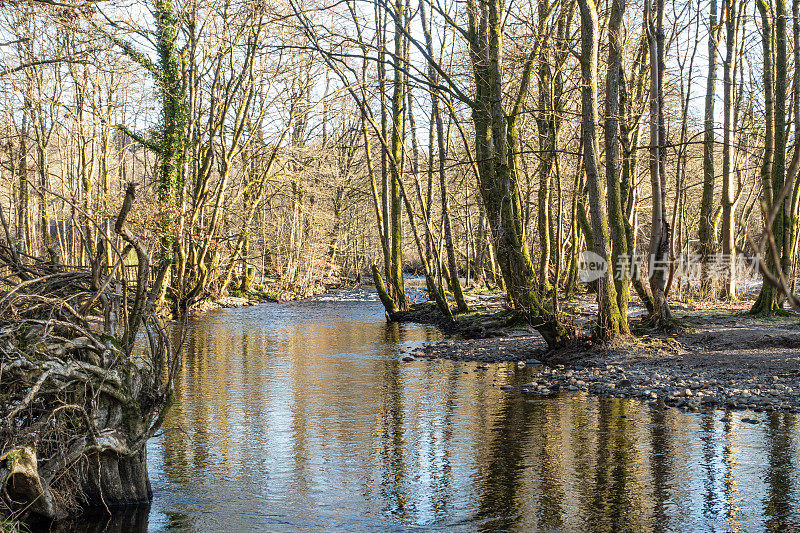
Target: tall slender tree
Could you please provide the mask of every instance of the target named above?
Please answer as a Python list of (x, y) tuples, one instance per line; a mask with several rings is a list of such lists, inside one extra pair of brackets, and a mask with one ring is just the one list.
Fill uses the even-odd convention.
[(664, 36), (663, 30), (664, 0), (655, 0), (655, 14), (650, 0), (646, 0), (644, 13), (650, 60), (650, 176), (652, 196), (651, 223), (651, 238), (649, 248), (649, 272), (650, 286), (653, 296), (653, 310), (651, 318), (654, 326), (664, 327), (671, 319), (671, 313), (666, 297), (666, 289), (669, 255), (669, 229), (666, 215), (665, 150), (663, 106)]
[(722, 26), (717, 23), (717, 0), (711, 0), (709, 5), (708, 26), (708, 55), (706, 88), (704, 112), (703, 163), (703, 183), (698, 234), (700, 259), (702, 263), (703, 275), (701, 281), (702, 290), (707, 294), (711, 292), (711, 278), (708, 274), (708, 266), (715, 247), (716, 237), (713, 219), (714, 215), (714, 192), (716, 180), (715, 167), (715, 151), (716, 137), (714, 129), (717, 70), (717, 54), (719, 35), (719, 30)]
[(598, 69), (599, 27), (597, 7), (593, 0), (579, 0), (581, 16), (581, 62), (582, 84), (582, 135), (583, 157), (589, 196), (591, 222), (594, 245), (593, 251), (607, 264), (605, 271), (598, 281), (598, 322), (597, 335), (604, 340), (611, 340), (627, 331), (627, 318), (622, 316), (619, 308), (612, 264), (612, 250), (605, 197), (600, 180), (599, 167), (600, 148), (597, 134), (598, 114)]
[(609, 271), (613, 273), (617, 304), (619, 311), (620, 333), (629, 334), (627, 315), (630, 294), (630, 274), (631, 254), (628, 249), (622, 204), (622, 193), (620, 181), (620, 80), (623, 73), (622, 58), (623, 52), (622, 25), (625, 8), (625, 0), (612, 0), (608, 29), (609, 40), (606, 85), (605, 134), (606, 162), (606, 183), (608, 195), (608, 208), (610, 225), (611, 249)]

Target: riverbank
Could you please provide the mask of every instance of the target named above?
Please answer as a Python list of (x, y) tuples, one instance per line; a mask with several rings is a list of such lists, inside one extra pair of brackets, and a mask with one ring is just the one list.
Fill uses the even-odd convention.
[(453, 338), (424, 346), (411, 355), (417, 358), (435, 359), (440, 358), (476, 362), (475, 371), (487, 370), (490, 363), (512, 362), (520, 367), (532, 365), (529, 382), (506, 384), (509, 393), (539, 395), (582, 391), (601, 396), (637, 398), (658, 405), (672, 406), (691, 410), (712, 407), (765, 411), (780, 410), (800, 412), (800, 318), (795, 314), (765, 318), (746, 314), (750, 302), (744, 301), (730, 306), (714, 308), (699, 304), (675, 305), (673, 311), (681, 327), (670, 333), (639, 331), (637, 336), (613, 346), (601, 347), (579, 344), (547, 355), (547, 365), (538, 363), (545, 358), (545, 344), (536, 333), (517, 326), (507, 329), (502, 337), (499, 328), (492, 337), (465, 339)]
[(222, 309), (252, 306), (264, 303), (280, 303), (305, 299), (331, 291), (343, 289), (358, 285), (355, 280), (341, 279), (333, 281), (319, 281), (301, 288), (287, 289), (280, 289), (275, 286), (268, 286), (257, 288), (243, 296), (239, 295), (229, 295), (217, 298), (209, 298), (202, 301), (192, 308), (191, 315), (197, 316), (208, 311)]

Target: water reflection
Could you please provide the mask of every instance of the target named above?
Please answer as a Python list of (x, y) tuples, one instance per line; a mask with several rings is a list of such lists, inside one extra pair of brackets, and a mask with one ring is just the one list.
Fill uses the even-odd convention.
[(800, 527), (798, 504), (798, 430), (794, 415), (765, 416), (761, 425), (743, 424), (738, 413), (689, 414), (652, 408), (628, 400), (599, 400), (567, 393), (556, 398), (530, 398), (500, 391), (500, 384), (520, 385), (530, 379), (525, 371), (509, 376), (503, 367), (477, 372), (474, 364), (446, 362), (399, 363), (401, 349), (439, 337), (432, 327), (386, 324), (373, 295), (352, 290), (342, 297), (282, 305), (267, 305), (210, 314), (194, 323), (176, 390), (177, 400), (163, 435), (149, 443), (150, 470), (156, 498), (147, 517), (128, 521), (128, 531), (372, 531), (377, 530), (508, 531), (669, 531), (680, 530), (783, 531)]

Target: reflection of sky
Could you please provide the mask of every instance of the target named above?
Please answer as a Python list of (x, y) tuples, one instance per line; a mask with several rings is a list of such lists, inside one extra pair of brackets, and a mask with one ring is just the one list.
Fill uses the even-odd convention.
[(390, 529), (491, 530), (742, 530), (784, 530), (798, 525), (797, 486), (797, 436), (794, 415), (777, 415), (756, 426), (743, 423), (736, 412), (726, 424), (721, 413), (690, 415), (673, 410), (655, 411), (631, 401), (607, 401), (565, 396), (555, 399), (531, 398), (501, 392), (497, 385), (507, 382), (518, 384), (531, 380), (526, 371), (508, 377), (504, 367), (476, 373), (474, 364), (445, 362), (398, 363), (399, 348), (439, 336), (427, 326), (385, 324), (379, 303), (350, 292), (342, 298), (260, 306), (209, 314), (195, 323), (183, 369), (177, 381), (177, 403), (166, 425), (186, 431), (170, 430), (150, 444), (149, 457), (155, 498), (150, 517), (149, 530), (210, 531), (290, 530), (337, 531)]

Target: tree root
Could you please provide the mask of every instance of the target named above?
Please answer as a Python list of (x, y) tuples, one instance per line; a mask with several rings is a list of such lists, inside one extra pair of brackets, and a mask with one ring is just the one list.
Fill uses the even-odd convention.
[[(150, 287), (149, 256), (134, 234), (124, 226), (124, 209), (115, 226), (127, 246), (120, 251), (112, 239), (97, 246), (117, 253), (117, 266), (100, 263), (85, 269), (70, 268), (17, 252), (12, 243), (0, 242), (0, 289), (0, 414), (0, 520), (62, 519), (89, 507), (103, 508), (148, 502), (152, 494), (147, 476), (145, 444), (158, 430), (171, 395), (173, 376), (179, 357), (152, 304), (159, 287)], [(136, 279), (128, 279), (121, 264), (132, 248), (136, 252), (139, 263)], [(126, 200), (128, 210), (133, 199), (133, 187), (129, 187)], [(97, 253), (98, 263), (106, 254)]]

